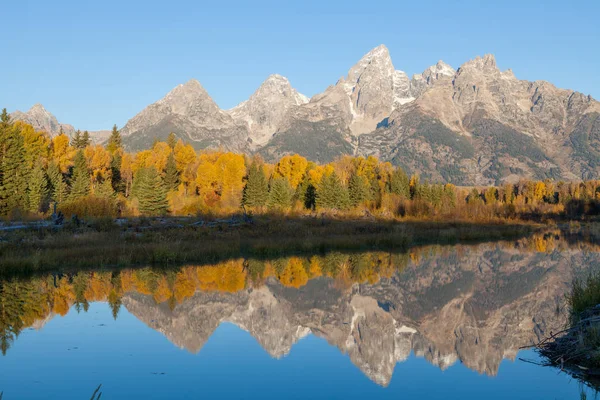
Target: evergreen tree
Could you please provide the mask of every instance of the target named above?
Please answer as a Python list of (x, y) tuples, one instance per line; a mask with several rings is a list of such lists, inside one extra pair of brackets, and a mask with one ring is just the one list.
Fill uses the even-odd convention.
[(269, 198), (269, 186), (262, 167), (258, 163), (254, 162), (249, 169), (245, 187), (244, 186), (242, 197), (242, 205), (250, 207), (260, 207), (265, 206)]
[(88, 195), (90, 190), (90, 177), (86, 161), (84, 154), (82, 150), (78, 150), (75, 156), (74, 161), (74, 165), (72, 177), (73, 177), (70, 195), (69, 196), (69, 200), (75, 200), (79, 199)]
[(430, 203), (431, 203), (431, 187), (428, 181), (426, 180), (423, 184), (419, 184), (415, 189), (415, 194), (414, 198), (417, 199)]
[(91, 141), (89, 133), (87, 130), (85, 130), (81, 138), (81, 148), (84, 148), (90, 145), (91, 143)]
[(75, 297), (75, 306), (78, 314), (82, 308), (87, 311), (89, 307), (88, 301), (85, 296), (85, 293), (88, 288), (90, 275), (84, 272), (79, 272), (72, 278), (73, 290)]
[(6, 108), (3, 108), (2, 112), (0, 115), (0, 129), (5, 129), (9, 127), (11, 123), (11, 119), (9, 114), (8, 113)]
[(95, 196), (103, 198), (111, 198), (114, 196), (114, 192), (112, 184), (113, 183), (109, 180), (104, 180), (104, 181), (98, 184), (95, 189), (94, 194)]
[(438, 209), (442, 206), (442, 202), (444, 194), (444, 189), (443, 185), (439, 184), (436, 184), (431, 187), (431, 196), (430, 201), (433, 206), (437, 209)]
[(48, 182), (46, 174), (43, 169), (41, 163), (37, 162), (31, 174), (28, 186), (29, 204), (29, 209), (34, 213), (40, 212), (45, 201), (46, 201), (48, 193)]
[(110, 167), (111, 169), (111, 178), (112, 190), (117, 193), (124, 193), (125, 189), (125, 184), (123, 181), (121, 173), (122, 154), (119, 150), (112, 155)]
[(71, 146), (77, 149), (81, 149), (86, 147), (81, 145), (84, 143), (83, 142), (83, 140), (82, 135), (80, 130), (77, 130), (71, 140)]
[(290, 207), (293, 193), (293, 190), (289, 182), (286, 178), (280, 177), (272, 180), (270, 187), (268, 202), (268, 206), (272, 208), (286, 208)]
[(390, 177), (389, 187), (390, 193), (392, 193), (401, 196), (406, 199), (410, 199), (410, 184), (409, 178), (405, 172), (401, 168), (397, 167), (392, 173)]
[(111, 135), (109, 138), (107, 145), (107, 149), (111, 154), (115, 153), (118, 149), (122, 147), (122, 141), (120, 133), (116, 125), (114, 125), (112, 131)]
[[(5, 151), (5, 147), (6, 139), (8, 135), (8, 131), (11, 126), (10, 123), (11, 122), (9, 114), (8, 115), (7, 111), (5, 107), (0, 115), (0, 202), (4, 202), (3, 181), (3, 163)], [(3, 203), (0, 203), (0, 212), (4, 213), (6, 211)]]
[(53, 201), (59, 203), (63, 202), (67, 197), (67, 192), (68, 188), (64, 180), (63, 175), (60, 171), (58, 165), (54, 162), (50, 162), (48, 166), (47, 173), (51, 186), (50, 194)]
[(0, 190), (2, 212), (6, 214), (18, 209), (27, 209), (27, 186), (26, 173), (28, 170), (25, 160), (25, 153), (24, 140), (19, 129), (17, 127), (9, 125), (10, 119), (3, 115), (2, 118), (2, 143), (3, 151), (1, 163), (2, 179)]
[(177, 139), (176, 135), (172, 132), (168, 135), (167, 143), (172, 150), (174, 150), (177, 143)]
[(108, 297), (108, 303), (114, 320), (117, 320), (118, 314), (120, 310), (122, 303), (121, 296), (119, 296), (119, 295), (115, 289), (113, 289), (109, 292)]
[(146, 167), (139, 170), (134, 179), (135, 195), (138, 199), (140, 212), (145, 215), (165, 215), (168, 211), (168, 207), (167, 192), (162, 179), (155, 167)]
[(348, 194), (348, 192), (339, 179), (336, 173), (332, 172), (332, 174), (324, 175), (318, 188), (316, 194), (316, 205), (321, 208), (343, 210), (348, 208), (350, 201)]
[(379, 179), (381, 178), (377, 175), (368, 180), (369, 186), (369, 196), (367, 200), (370, 200), (375, 202), (378, 208), (381, 203), (382, 195), (382, 193), (381, 188), (379, 184)]
[(352, 174), (349, 180), (348, 185), (348, 192), (351, 206), (355, 207), (363, 203), (369, 199), (370, 195), (370, 186), (367, 181), (365, 177), (356, 174)]
[(316, 189), (312, 182), (308, 173), (306, 173), (298, 186), (296, 190), (295, 197), (303, 204), (306, 209), (314, 209), (316, 205)]
[(179, 182), (179, 174), (177, 170), (177, 167), (173, 151), (171, 151), (167, 159), (165, 170), (164, 182), (167, 190), (176, 190), (178, 186)]

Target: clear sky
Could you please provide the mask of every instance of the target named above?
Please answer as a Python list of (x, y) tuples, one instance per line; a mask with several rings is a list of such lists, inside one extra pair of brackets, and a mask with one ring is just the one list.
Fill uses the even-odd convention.
[(120, 126), (146, 106), (162, 97), (175, 86), (192, 78), (198, 79), (221, 108), (229, 108), (246, 99), (270, 73), (279, 73), (289, 78), (293, 86), (308, 96), (321, 92), (340, 77), (365, 53), (381, 43), (389, 48), (395, 67), (412, 75), (442, 59), (455, 67), (478, 55), (494, 53), (501, 69), (512, 68), (518, 79), (547, 80), (560, 87), (569, 88), (600, 98), (600, 0), (575, 1), (553, 0), (452, 1), (346, 0), (263, 1), (199, 0), (142, 1), (118, 0), (6, 0), (0, 7), (0, 36), (2, 40), (0, 62), (0, 106), (12, 111), (29, 109), (34, 103), (41, 103), (61, 121), (83, 129), (108, 129), (115, 123)]

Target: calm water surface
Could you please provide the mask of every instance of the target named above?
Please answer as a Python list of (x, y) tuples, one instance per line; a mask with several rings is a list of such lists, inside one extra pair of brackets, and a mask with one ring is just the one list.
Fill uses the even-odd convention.
[(403, 398), (456, 399), (578, 399), (582, 385), (563, 373), (519, 360), (538, 360), (536, 353), (519, 349), (559, 330), (565, 323), (564, 294), (573, 275), (600, 264), (599, 253), (579, 248), (554, 248), (555, 244), (530, 242), (425, 248), (406, 254), (375, 253), (326, 255), (261, 261), (240, 259), (209, 266), (188, 266), (172, 271), (149, 269), (48, 274), (25, 279), (5, 279), (0, 282), (0, 331), (3, 354), (0, 358), (0, 387), (5, 399), (89, 399), (94, 389), (102, 383), (102, 399), (278, 398), (327, 399)]

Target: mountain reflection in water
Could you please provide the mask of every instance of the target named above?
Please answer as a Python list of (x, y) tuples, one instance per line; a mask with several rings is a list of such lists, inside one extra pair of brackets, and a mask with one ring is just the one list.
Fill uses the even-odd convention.
[(345, 354), (371, 380), (384, 387), (390, 383), (396, 365), (413, 354), (444, 370), (458, 361), (470, 369), (486, 375), (496, 375), (503, 359), (515, 359), (520, 347), (532, 344), (564, 327), (566, 320), (564, 295), (574, 274), (600, 262), (599, 253), (564, 243), (552, 234), (518, 242), (446, 247), (439, 246), (418, 248), (403, 254), (378, 252), (345, 254), (341, 253), (269, 260), (236, 259), (214, 265), (187, 266), (176, 269), (111, 270), (53, 274), (28, 278), (12, 278), (0, 281), (0, 329), (2, 354), (10, 352), (20, 332), (27, 328), (42, 329), (47, 322), (59, 315), (87, 311), (91, 302), (106, 302), (117, 319), (122, 307), (149, 327), (161, 333), (173, 344), (192, 353), (198, 353), (221, 323), (229, 322), (250, 333), (273, 358), (285, 356), (298, 341), (309, 334), (322, 338)]

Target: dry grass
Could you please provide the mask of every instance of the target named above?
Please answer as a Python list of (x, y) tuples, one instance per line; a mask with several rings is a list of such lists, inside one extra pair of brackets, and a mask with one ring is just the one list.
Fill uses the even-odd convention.
[(600, 389), (600, 273), (596, 272), (583, 279), (579, 278), (574, 279), (572, 290), (567, 299), (570, 306), (570, 326), (566, 329), (553, 335), (536, 346), (541, 355), (547, 360), (546, 365), (558, 367), (568, 372), (595, 389)]

